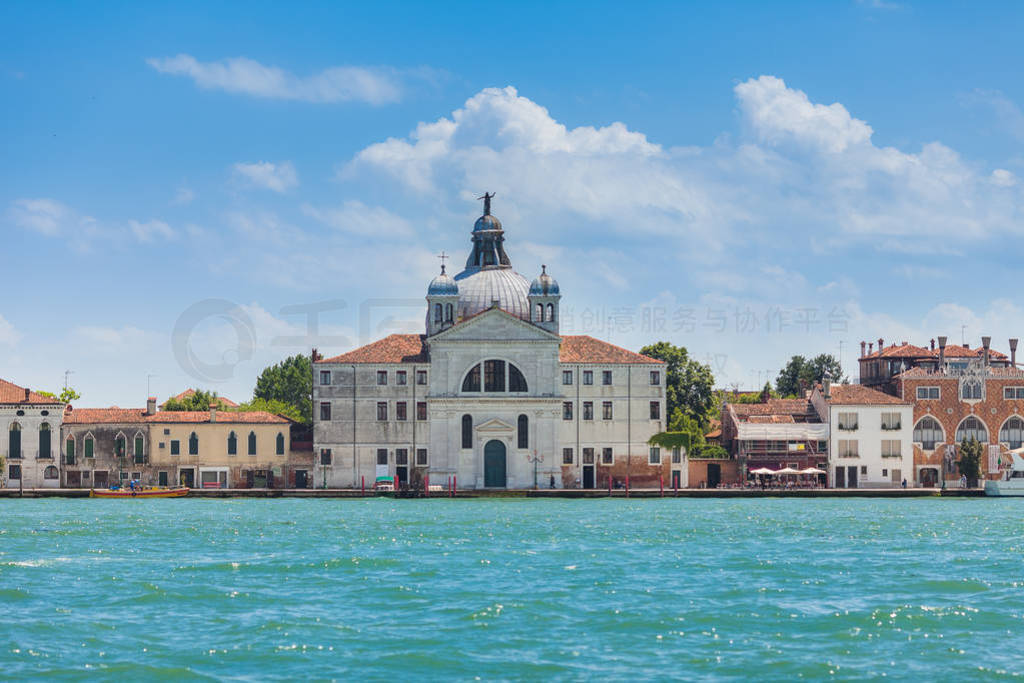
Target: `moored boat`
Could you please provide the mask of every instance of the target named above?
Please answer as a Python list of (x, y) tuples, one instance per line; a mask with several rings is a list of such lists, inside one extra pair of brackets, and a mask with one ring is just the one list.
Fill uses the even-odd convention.
[(999, 480), (985, 482), (985, 495), (990, 496), (1024, 496), (1024, 459), (1016, 451), (1011, 453), (1011, 466), (1003, 470)]
[(90, 497), (105, 498), (174, 498), (187, 496), (190, 490), (188, 487), (178, 487), (168, 488), (153, 487), (149, 488), (137, 488), (133, 489), (129, 488), (119, 489), (90, 489)]

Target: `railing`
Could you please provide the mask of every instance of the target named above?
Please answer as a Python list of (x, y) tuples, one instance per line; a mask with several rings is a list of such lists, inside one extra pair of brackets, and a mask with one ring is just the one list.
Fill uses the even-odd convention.
[(845, 425), (841, 423), (837, 427), (838, 430), (843, 431), (856, 431), (859, 426), (858, 422), (851, 425)]
[(894, 425), (890, 425), (882, 424), (880, 428), (884, 431), (897, 431), (903, 428), (900, 422)]

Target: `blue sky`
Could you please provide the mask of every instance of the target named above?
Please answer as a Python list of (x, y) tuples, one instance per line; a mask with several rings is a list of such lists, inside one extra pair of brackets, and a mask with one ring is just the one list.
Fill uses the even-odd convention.
[[(1024, 9), (1013, 3), (560, 3), (472, 4), (310, 3), (299, 8), (270, 3), (176, 3), (81, 4), (7, 3), (0, 9), (1, 158), (0, 207), (6, 293), (0, 305), (0, 376), (37, 388), (59, 388), (68, 368), (87, 405), (142, 405), (147, 387), (162, 397), (193, 385), (245, 400), (262, 366), (315, 345), (332, 354), (392, 331), (420, 331), (425, 288), (444, 249), (461, 266), (483, 190), (495, 191), (494, 213), (503, 218), (512, 263), (531, 279), (545, 262), (562, 285), (567, 332), (587, 333), (633, 348), (665, 338), (711, 363), (721, 385), (758, 385), (793, 353), (839, 352), (851, 370), (860, 339), (926, 342), (940, 333), (973, 343), (990, 333), (999, 349), (1020, 332), (1018, 252), (1024, 225), (1024, 93), (1019, 46)], [(324, 308), (311, 332), (301, 306)]]

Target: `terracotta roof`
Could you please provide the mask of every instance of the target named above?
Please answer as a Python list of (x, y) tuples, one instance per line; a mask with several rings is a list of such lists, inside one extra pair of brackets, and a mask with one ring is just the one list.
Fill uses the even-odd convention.
[[(990, 348), (989, 353), (990, 359), (1003, 360), (1008, 359), (1008, 356), (1000, 352)], [(976, 356), (980, 357), (984, 356), (984, 347), (977, 347), (973, 352)]]
[(704, 435), (706, 439), (712, 439), (721, 437), (722, 433), (721, 428), (717, 428), (709, 432)]
[[(289, 424), (290, 421), (277, 415), (262, 411), (241, 411), (217, 410), (216, 423), (267, 424)], [(211, 411), (160, 411), (146, 418), (146, 422), (161, 423), (204, 423), (211, 422)]]
[(320, 363), (352, 363), (356, 364), (365, 363), (383, 364), (390, 363), (410, 363), (427, 362), (427, 355), (423, 345), (424, 336), (416, 334), (392, 334), (382, 339), (340, 355), (316, 361)]
[[(414, 334), (392, 334), (382, 339), (340, 355), (316, 361), (320, 363), (364, 363), (379, 364), (428, 362), (423, 336)], [(584, 335), (562, 336), (560, 351), (560, 361), (566, 363), (641, 364), (663, 364), (663, 361), (639, 354), (609, 343)]]
[(29, 391), (28, 396), (28, 400), (26, 400), (26, 389), (0, 378), (0, 403), (9, 404), (25, 404), (60, 405), (60, 400), (43, 396), (35, 392)]
[(747, 422), (757, 424), (796, 423), (792, 415), (789, 414), (785, 415), (749, 415)]
[(73, 408), (69, 406), (64, 413), (63, 424), (99, 424), (122, 423), (141, 423), (146, 421), (145, 409), (123, 409), (118, 407), (102, 408)]
[[(196, 393), (194, 389), (190, 388), (171, 398), (181, 401), (192, 396)], [(231, 408), (236, 408), (239, 404), (222, 396), (217, 396), (217, 399), (225, 406)], [(166, 404), (165, 402), (160, 405), (161, 410)]]
[(664, 364), (664, 361), (633, 352), (618, 346), (584, 335), (562, 336), (562, 342), (560, 348), (560, 361), (564, 363), (639, 364)]
[[(925, 379), (938, 381), (939, 380), (959, 380), (957, 375), (941, 373), (937, 371), (919, 367), (914, 367), (894, 376), (900, 379)], [(1002, 367), (990, 367), (988, 377), (994, 379), (1008, 378), (1017, 379), (1024, 378), (1024, 369), (1020, 368)]]
[(786, 399), (772, 398), (766, 403), (742, 404), (729, 404), (731, 410), (739, 417), (778, 415), (805, 415), (814, 413), (814, 409), (807, 399)]
[[(946, 358), (967, 357), (973, 358), (977, 355), (971, 350), (960, 345), (948, 345), (945, 349), (944, 354)], [(939, 354), (938, 348), (935, 353), (936, 358)]]
[(829, 404), (836, 405), (909, 405), (909, 402), (904, 401), (897, 397), (860, 385), (832, 385), (830, 389), (831, 395)]
[(875, 358), (914, 358), (931, 357), (936, 354), (928, 349), (907, 343), (904, 343), (899, 345), (893, 344), (866, 355), (864, 359)]

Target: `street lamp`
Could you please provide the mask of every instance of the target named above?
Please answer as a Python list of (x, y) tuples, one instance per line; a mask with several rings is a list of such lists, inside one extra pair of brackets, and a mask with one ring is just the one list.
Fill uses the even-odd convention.
[(533, 464), (534, 476), (534, 489), (538, 490), (538, 472), (537, 467), (538, 463), (544, 461), (543, 455), (538, 455), (535, 448), (533, 454), (527, 454), (526, 459)]

